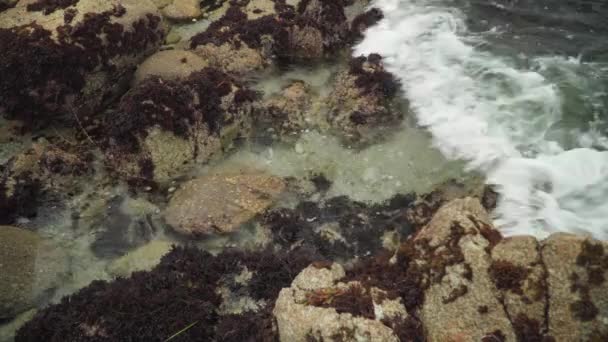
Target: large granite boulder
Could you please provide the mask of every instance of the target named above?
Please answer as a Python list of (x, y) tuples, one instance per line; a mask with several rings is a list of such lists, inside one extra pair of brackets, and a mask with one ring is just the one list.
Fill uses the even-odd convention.
[(21, 119), (31, 124), (61, 117), (72, 119), (77, 114), (82, 122), (96, 114), (104, 103), (118, 96), (128, 84), (134, 67), (160, 46), (164, 34), (158, 9), (148, 0), (113, 0), (107, 1), (85, 0), (57, 1), (35, 0), (22, 0), (15, 7), (0, 13), (0, 75), (0, 112), (7, 116)]
[(200, 236), (217, 233), (229, 233), (238, 230), (242, 224), (248, 221), (272, 205), (285, 188), (285, 182), (280, 178), (261, 173), (246, 172), (233, 174), (213, 174), (201, 177), (185, 183), (178, 189), (172, 198), (164, 214), (166, 221), (179, 233), (191, 236)]

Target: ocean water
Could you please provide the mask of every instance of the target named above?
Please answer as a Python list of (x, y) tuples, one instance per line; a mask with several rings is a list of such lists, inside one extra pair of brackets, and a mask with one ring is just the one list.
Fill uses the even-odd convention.
[(376, 0), (369, 6), (381, 8), (386, 17), (377, 25), (369, 29), (364, 40), (355, 48), (355, 55), (377, 53), (384, 57), (387, 69), (401, 79), (403, 94), (410, 102), (419, 125), (431, 133), (433, 143), (448, 159), (466, 161), (469, 169), (481, 172), (500, 194), (499, 204), (494, 213), (495, 224), (506, 235), (530, 234), (542, 238), (559, 231), (589, 235), (608, 240), (608, 125), (608, 3), (591, 0), (558, 1), (504, 0)]

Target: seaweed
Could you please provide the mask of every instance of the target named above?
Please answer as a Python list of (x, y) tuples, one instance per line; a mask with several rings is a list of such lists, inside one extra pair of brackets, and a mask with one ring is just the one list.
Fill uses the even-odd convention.
[(517, 294), (523, 294), (522, 286), (530, 271), (525, 268), (503, 260), (497, 260), (492, 262), (488, 270), (490, 277), (498, 290), (510, 291)]
[(547, 342), (556, 341), (550, 336), (542, 333), (541, 325), (537, 320), (531, 319), (524, 314), (519, 314), (513, 321), (513, 326), (516, 336), (518, 342)]
[(486, 334), (481, 340), (483, 342), (506, 342), (507, 340), (505, 334), (500, 330), (496, 330), (494, 331)]
[(584, 322), (588, 322), (594, 320), (597, 316), (599, 314), (599, 310), (591, 300), (588, 295), (583, 295), (583, 299), (575, 301), (570, 304), (570, 310), (575, 318), (580, 321)]
[(275, 327), (274, 318), (272, 312), (272, 306), (267, 305), (265, 308), (257, 312), (247, 312), (237, 315), (229, 315), (221, 316), (216, 328), (215, 337), (214, 341), (231, 342), (279, 342), (279, 337)]
[(594, 243), (586, 239), (582, 244), (580, 252), (576, 259), (576, 264), (579, 266), (584, 268), (587, 274), (589, 284), (592, 286), (599, 286), (605, 282), (604, 272), (608, 269), (608, 253), (605, 255), (604, 248), (601, 243)]
[(290, 61), (297, 57), (293, 50), (294, 46), (290, 38), (290, 31), (295, 27), (311, 27), (318, 30), (323, 37), (323, 46), (329, 53), (338, 47), (344, 45), (346, 34), (341, 32), (340, 27), (346, 24), (346, 18), (344, 14), (344, 4), (340, 1), (315, 0), (317, 6), (308, 6), (309, 1), (301, 1), (297, 11), (282, 0), (275, 0), (276, 15), (267, 15), (249, 21), (242, 8), (245, 4), (233, 2), (223, 17), (211, 24), (207, 30), (192, 37), (189, 47), (194, 48), (201, 45), (212, 44), (219, 46), (228, 43), (232, 44), (235, 48), (240, 49), (242, 44), (246, 44), (249, 48), (259, 50), (263, 49), (265, 44), (264, 37), (271, 37), (270, 47), (272, 53), (280, 61)]
[(112, 138), (106, 141), (107, 146), (116, 145), (128, 151), (133, 152), (139, 151), (139, 138), (145, 138), (150, 127), (159, 126), (165, 131), (171, 132), (177, 136), (187, 138), (196, 132), (192, 129), (199, 124), (205, 124), (209, 130), (210, 134), (218, 134), (225, 122), (226, 110), (222, 108), (222, 98), (231, 93), (234, 86), (238, 88), (235, 94), (234, 105), (236, 106), (253, 101), (257, 98), (257, 93), (243, 87), (230, 76), (214, 68), (206, 68), (200, 71), (193, 73), (185, 80), (165, 80), (159, 77), (151, 77), (146, 79), (122, 97), (117, 109), (108, 113), (103, 136)]
[[(297, 248), (290, 251), (274, 251), (270, 249), (249, 253), (233, 250), (225, 251), (215, 257), (194, 247), (174, 247), (171, 252), (164, 256), (159, 265), (149, 272), (135, 272), (127, 279), (119, 278), (111, 282), (96, 281), (72, 295), (63, 298), (59, 304), (52, 305), (38, 312), (36, 316), (18, 331), (16, 341), (141, 341), (164, 341), (179, 331), (176, 341), (202, 340), (217, 341), (254, 341), (277, 342), (278, 336), (272, 314), (272, 308), (280, 290), (290, 285), (294, 277), (313, 261), (315, 256), (306, 249)], [(221, 316), (217, 312), (222, 300), (216, 289), (225, 281), (225, 276), (240, 271), (244, 265), (255, 274), (246, 285), (240, 285), (252, 297), (266, 300), (266, 305), (261, 311)]]
[(358, 284), (352, 284), (345, 288), (325, 288), (312, 291), (306, 294), (306, 300), (308, 305), (326, 308), (331, 308), (335, 309), (337, 313), (349, 313), (355, 316), (371, 319), (375, 319), (374, 304), (369, 289), (364, 288)]
[(16, 6), (17, 2), (12, 2), (14, 3), (8, 2), (0, 2), (0, 12), (2, 12), (8, 9), (13, 8)]
[(350, 33), (351, 38), (350, 39), (354, 42), (359, 40), (363, 38), (364, 31), (373, 26), (377, 23), (384, 18), (384, 16), (381, 10), (377, 8), (373, 8), (359, 15), (354, 18), (351, 24)]
[(71, 6), (76, 5), (80, 0), (38, 0), (34, 2), (27, 5), (26, 9), (30, 12), (38, 12), (42, 11), (46, 16), (54, 12), (58, 9), (64, 9)]
[(363, 95), (373, 95), (379, 98), (391, 99), (395, 97), (400, 87), (399, 83), (393, 75), (385, 71), (382, 65), (382, 57), (377, 54), (370, 54), (368, 57), (362, 56), (352, 59), (349, 63), (349, 74), (355, 76), (355, 85), (361, 89)]
[(42, 185), (38, 180), (33, 178), (31, 172), (27, 172), (16, 176), (12, 175), (9, 171), (11, 160), (8, 165), (0, 166), (0, 224), (13, 224), (18, 217), (26, 217), (30, 218), (36, 216), (40, 196), (42, 193)]
[(382, 323), (387, 326), (390, 327), (401, 342), (425, 342), (426, 340), (423, 326), (420, 320), (412, 316), (408, 316), (405, 320), (402, 316), (398, 316), (389, 319), (387, 318), (382, 319)]
[(161, 263), (152, 272), (137, 272), (127, 279), (119, 278), (110, 283), (103, 281), (95, 281), (75, 294), (63, 298), (61, 302), (38, 312), (34, 318), (23, 326), (17, 333), (16, 341), (132, 341), (137, 340), (162, 341), (194, 322), (198, 323), (182, 333), (177, 340), (211, 339), (214, 335), (214, 327), (219, 319), (215, 309), (220, 303), (221, 299), (215, 292), (215, 285), (221, 276), (222, 266), (221, 260), (193, 248), (175, 247), (170, 253), (163, 257)]
[(332, 182), (331, 181), (327, 179), (325, 175), (321, 173), (322, 174), (317, 174), (310, 178), (311, 182), (312, 181), (315, 186), (316, 190), (319, 192), (324, 193), (328, 191), (332, 184)]
[[(130, 30), (117, 23), (111, 23), (111, 17), (122, 17), (125, 13), (125, 8), (119, 5), (110, 10), (99, 13), (85, 13), (82, 21), (74, 25), (69, 24), (71, 12), (66, 12), (68, 23), (57, 28), (57, 40), (52, 38), (52, 32), (35, 23), (6, 29), (0, 29), (0, 50), (4, 52), (0, 56), (0, 72), (3, 76), (0, 80), (0, 111), (10, 118), (20, 118), (30, 127), (52, 117), (71, 113), (74, 107), (85, 116), (93, 113), (100, 104), (80, 103), (72, 99), (72, 95), (79, 95), (86, 83), (84, 75), (94, 70), (115, 73), (115, 66), (110, 63), (111, 58), (121, 55), (129, 55), (138, 52), (159, 41), (163, 35), (159, 28), (160, 18), (151, 14), (133, 23)], [(106, 42), (101, 37), (104, 33), (106, 37)]]
[[(345, 196), (333, 197), (321, 203), (305, 201), (298, 204), (295, 209), (281, 208), (268, 210), (262, 217), (261, 223), (272, 231), (278, 244), (287, 247), (300, 241), (311, 248), (315, 249), (324, 257), (331, 260), (343, 259), (347, 260), (357, 256), (365, 256), (374, 254), (382, 249), (381, 236), (388, 231), (407, 233), (411, 231), (411, 226), (404, 214), (413, 201), (414, 195), (397, 195), (384, 203), (370, 205), (352, 200)], [(335, 227), (341, 238), (333, 239), (324, 237), (322, 227), (329, 226)]]

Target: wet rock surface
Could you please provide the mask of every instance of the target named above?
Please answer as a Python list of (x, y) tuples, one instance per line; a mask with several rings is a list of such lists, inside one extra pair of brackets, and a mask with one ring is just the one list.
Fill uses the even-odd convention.
[(74, 119), (74, 115), (78, 115), (83, 119), (95, 115), (105, 102), (117, 97), (124, 89), (134, 67), (146, 56), (158, 48), (164, 35), (159, 14), (155, 6), (150, 1), (107, 1), (82, 0), (65, 2), (30, 1), (23, 5), (5, 11), (0, 14), (0, 50), (4, 51), (0, 59), (0, 72), (3, 76), (0, 82), (0, 112), (6, 116), (23, 120), (32, 126), (60, 118)]
[(245, 172), (232, 174), (216, 174), (200, 178), (184, 183), (171, 200), (164, 214), (166, 221), (179, 233), (195, 237), (215, 233), (229, 233), (238, 230), (241, 225), (251, 219), (271, 205), (285, 189), (285, 184), (283, 180), (277, 177), (260, 173)]

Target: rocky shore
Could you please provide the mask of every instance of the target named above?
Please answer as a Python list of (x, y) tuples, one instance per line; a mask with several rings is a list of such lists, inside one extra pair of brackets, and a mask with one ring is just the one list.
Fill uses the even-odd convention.
[[(526, 236), (504, 238), (490, 220), (497, 194), (475, 175), (433, 180), (434, 186), (424, 191), (393, 191), (376, 201), (361, 201), (337, 190), (333, 180), (344, 176), (334, 167), (317, 168), (302, 143), (317, 138), (322, 150), (326, 140), (352, 152), (367, 151), (388, 141), (407, 125), (409, 103), (401, 98), (399, 81), (385, 69), (381, 55), (351, 57), (351, 47), (384, 15), (358, 0), (121, 0), (0, 0), (0, 111), (2, 130), (0, 169), (0, 341), (544, 341), (608, 341), (608, 244), (580, 236), (557, 234), (542, 241)], [(297, 156), (306, 155), (301, 168), (289, 176), (243, 159), (240, 164), (231, 159), (246, 148), (260, 154), (287, 149)], [(309, 77), (288, 77), (294, 68), (330, 70), (321, 87)], [(402, 184), (388, 176), (376, 176), (383, 164), (365, 170), (362, 179), (390, 184), (384, 187), (397, 190)], [(262, 83), (270, 75), (279, 75), (273, 92)], [(413, 178), (425, 176), (411, 170)]]

